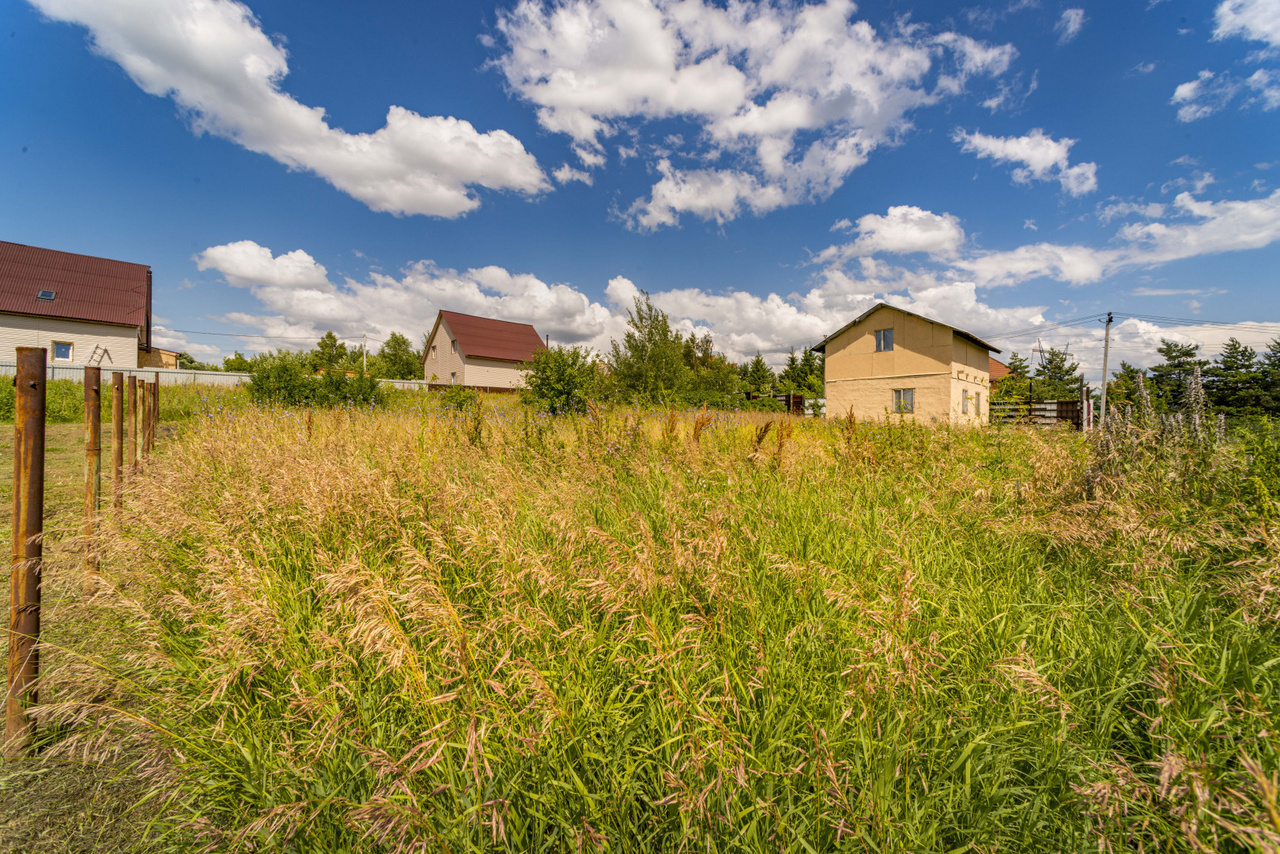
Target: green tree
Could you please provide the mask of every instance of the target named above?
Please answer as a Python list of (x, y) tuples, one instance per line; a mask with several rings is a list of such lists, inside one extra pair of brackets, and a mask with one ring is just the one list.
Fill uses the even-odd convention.
[(764, 360), (761, 354), (758, 352), (746, 367), (745, 373), (743, 377), (746, 389), (759, 395), (769, 395), (773, 393), (776, 379), (774, 373)]
[(1263, 365), (1255, 351), (1232, 336), (1227, 342), (1222, 352), (1204, 372), (1204, 387), (1210, 406), (1233, 415), (1260, 414), (1264, 409)]
[(523, 394), (526, 401), (542, 408), (554, 415), (585, 412), (587, 401), (597, 396), (601, 385), (600, 372), (596, 361), (586, 348), (558, 346), (535, 351), (525, 374), (525, 388)]
[(1015, 351), (1010, 354), (1008, 364), (1009, 374), (999, 379), (992, 391), (992, 400), (1024, 401), (1028, 399), (1031, 389), (1030, 377), (1031, 369), (1027, 360)]
[(328, 331), (318, 340), (316, 347), (308, 354), (308, 364), (313, 372), (325, 371), (339, 369), (346, 370), (350, 354), (346, 345), (340, 342), (333, 331)]
[(1033, 394), (1036, 400), (1062, 400), (1075, 399), (1080, 394), (1080, 381), (1079, 366), (1066, 351), (1051, 347), (1043, 360), (1035, 369)]
[(389, 379), (400, 379), (407, 380), (423, 378), (423, 365), (420, 351), (415, 350), (407, 337), (394, 331), (370, 361), (370, 374)]
[(628, 311), (628, 328), (622, 341), (612, 340), (608, 363), (610, 371), (620, 390), (631, 397), (655, 402), (672, 400), (688, 385), (691, 372), (685, 361), (686, 342), (680, 334), (672, 330), (667, 315), (652, 304), (649, 294), (643, 291), (635, 298), (634, 308)]
[(1111, 380), (1108, 384), (1107, 391), (1108, 395), (1107, 402), (1109, 410), (1122, 412), (1126, 406), (1137, 406), (1137, 393), (1139, 376), (1146, 382), (1147, 375), (1145, 371), (1123, 360), (1118, 371), (1113, 372)]
[(1260, 396), (1260, 404), (1265, 412), (1271, 415), (1280, 415), (1280, 336), (1270, 342), (1268, 349), (1261, 354), (1260, 363), (1260, 382), (1262, 390)]
[(1203, 371), (1210, 363), (1206, 360), (1198, 358), (1200, 346), (1192, 344), (1183, 344), (1166, 339), (1161, 339), (1161, 344), (1157, 351), (1164, 361), (1150, 368), (1151, 390), (1157, 410), (1170, 411), (1178, 410), (1182, 408), (1188, 380), (1198, 366)]
[(810, 349), (804, 349), (802, 357), (797, 357), (794, 348), (789, 352), (788, 361), (778, 376), (778, 387), (783, 390), (801, 394), (809, 398), (822, 397), (825, 391), (824, 358)]
[(178, 368), (189, 370), (216, 371), (224, 370), (221, 367), (215, 364), (204, 363), (197, 360), (188, 353), (184, 351), (178, 354)]
[(222, 370), (229, 372), (248, 372), (252, 371), (253, 367), (251, 360), (247, 358), (239, 351), (234, 351), (233, 355), (224, 358)]

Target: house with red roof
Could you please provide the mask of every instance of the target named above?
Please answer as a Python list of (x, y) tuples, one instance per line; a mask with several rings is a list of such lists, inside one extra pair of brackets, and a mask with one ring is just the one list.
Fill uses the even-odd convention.
[(51, 364), (92, 365), (138, 368), (140, 356), (151, 353), (151, 319), (152, 275), (150, 266), (0, 241), (0, 360), (15, 360), (17, 346), (46, 347)]
[(523, 366), (531, 360), (535, 352), (546, 346), (532, 325), (480, 317), (442, 310), (438, 314), (423, 351), (424, 379), (436, 384), (461, 385), (477, 388), (509, 389), (523, 386)]

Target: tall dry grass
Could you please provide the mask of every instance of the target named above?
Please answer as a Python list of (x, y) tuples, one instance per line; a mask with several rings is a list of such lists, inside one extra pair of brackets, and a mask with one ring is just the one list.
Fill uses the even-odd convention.
[(1280, 653), (1274, 614), (1242, 595), (1251, 573), (1276, 562), (1274, 531), (1232, 503), (1229, 488), (1239, 468), (1225, 450), (1182, 491), (1160, 473), (1101, 466), (1085, 440), (1067, 433), (962, 430), (619, 409), (554, 421), (506, 401), (454, 414), (417, 399), (392, 412), (232, 410), (199, 417), (150, 466), (119, 523), (102, 536), (104, 576), (93, 602), (104, 628), (83, 662), (49, 675), (42, 718), (64, 736), (59, 748), (92, 758), (127, 745), (141, 751), (179, 840), (215, 851), (911, 851), (1276, 850), (1280, 837), (1275, 785)]

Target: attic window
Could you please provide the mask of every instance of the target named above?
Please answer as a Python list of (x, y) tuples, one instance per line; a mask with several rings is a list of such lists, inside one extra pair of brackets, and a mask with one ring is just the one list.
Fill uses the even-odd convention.
[(37, 296), (38, 300), (49, 301), (53, 301), (56, 296), (56, 292), (52, 290), (40, 290)]

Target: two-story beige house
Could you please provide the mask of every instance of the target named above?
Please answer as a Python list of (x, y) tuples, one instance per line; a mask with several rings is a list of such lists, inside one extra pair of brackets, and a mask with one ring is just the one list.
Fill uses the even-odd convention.
[(18, 346), (47, 348), (49, 362), (56, 365), (94, 365), (129, 368), (138, 367), (140, 356), (151, 353), (151, 321), (152, 269), (144, 265), (0, 241), (0, 360), (14, 360)]
[(480, 317), (442, 310), (438, 315), (423, 351), (424, 378), (433, 384), (462, 385), (477, 388), (504, 389), (523, 386), (523, 365), (532, 359), (534, 352), (546, 347), (532, 325)]
[(889, 416), (921, 421), (977, 424), (987, 422), (989, 399), (989, 355), (1000, 351), (973, 334), (881, 302), (812, 348), (825, 355), (826, 411), (829, 417), (844, 417), (851, 412), (859, 419), (883, 419)]

